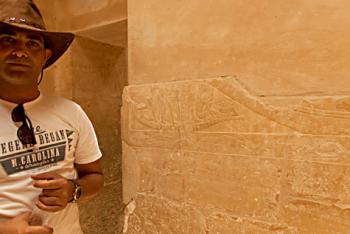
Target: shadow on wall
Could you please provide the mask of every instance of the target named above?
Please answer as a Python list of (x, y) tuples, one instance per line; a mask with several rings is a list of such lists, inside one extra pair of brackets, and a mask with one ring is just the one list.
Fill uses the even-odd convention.
[(72, 93), (73, 99), (81, 105), (87, 113), (94, 125), (99, 141), (103, 155), (103, 165), (105, 176), (105, 184), (104, 191), (95, 199), (87, 204), (80, 205), (81, 213), (81, 222), (85, 233), (121, 233), (122, 229), (123, 221), (122, 184), (121, 179), (121, 147), (120, 124), (120, 117), (121, 99), (123, 88), (127, 84), (126, 75), (126, 49), (121, 47), (114, 46), (97, 41), (78, 36), (75, 43), (71, 49), (71, 68), (73, 88)]

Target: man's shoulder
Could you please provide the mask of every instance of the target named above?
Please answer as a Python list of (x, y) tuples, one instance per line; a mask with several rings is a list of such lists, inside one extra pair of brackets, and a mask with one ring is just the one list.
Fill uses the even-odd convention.
[(76, 108), (80, 106), (75, 102), (74, 101), (64, 97), (49, 95), (43, 95), (43, 99), (44, 103), (42, 104), (51, 105), (57, 106), (57, 105), (69, 107), (74, 107)]
[(43, 95), (42, 101), (41, 103), (41, 107), (43, 107), (47, 109), (55, 110), (55, 112), (65, 113), (69, 112), (73, 113), (75, 112), (79, 112), (83, 111), (79, 104), (78, 104), (72, 100), (62, 97), (58, 96), (48, 95)]

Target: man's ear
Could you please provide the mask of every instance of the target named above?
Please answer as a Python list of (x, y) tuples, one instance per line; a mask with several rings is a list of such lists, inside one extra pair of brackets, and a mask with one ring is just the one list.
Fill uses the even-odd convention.
[(49, 58), (51, 57), (52, 53), (53, 52), (49, 49), (45, 49), (45, 59), (43, 65), (44, 66)]

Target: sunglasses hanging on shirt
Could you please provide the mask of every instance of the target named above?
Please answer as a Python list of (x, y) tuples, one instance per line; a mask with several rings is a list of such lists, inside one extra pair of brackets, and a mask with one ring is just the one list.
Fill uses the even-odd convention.
[(25, 113), (24, 109), (23, 104), (18, 104), (12, 111), (12, 120), (17, 123), (21, 122), (23, 124), (18, 128), (17, 133), (17, 135), (20, 141), (25, 145), (30, 144), (35, 145), (36, 141), (32, 124), (29, 118)]

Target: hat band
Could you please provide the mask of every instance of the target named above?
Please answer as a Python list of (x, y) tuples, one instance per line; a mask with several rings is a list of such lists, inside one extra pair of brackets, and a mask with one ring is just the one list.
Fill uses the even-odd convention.
[(11, 17), (4, 21), (5, 22), (12, 24), (14, 23), (19, 24), (23, 24), (29, 26), (34, 27), (38, 29), (45, 30), (45, 27), (42, 25), (40, 25), (31, 21), (25, 20), (27, 19), (19, 18)]

